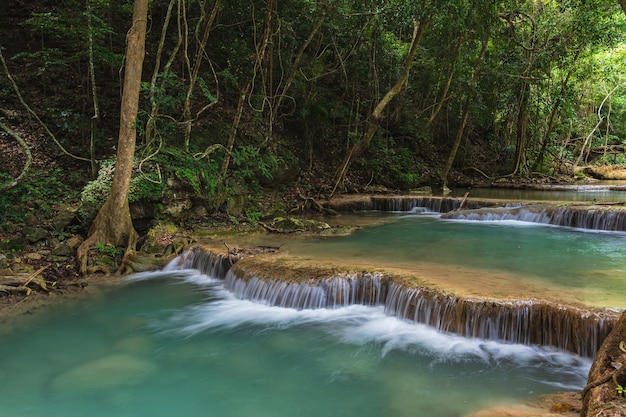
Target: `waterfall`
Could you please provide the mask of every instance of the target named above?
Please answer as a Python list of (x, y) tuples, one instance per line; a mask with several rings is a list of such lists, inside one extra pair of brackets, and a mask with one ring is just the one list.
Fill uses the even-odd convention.
[(360, 304), (374, 306), (382, 303), (385, 288), (382, 284), (380, 276), (367, 274), (357, 275), (349, 275), (316, 281), (312, 280), (308, 282), (288, 282), (270, 279), (266, 280), (253, 277), (247, 280), (240, 279), (232, 270), (227, 275), (224, 285), (238, 298), (264, 302), (274, 306), (302, 309), (319, 308), (334, 308), (356, 304)]
[(447, 219), (480, 220), (484, 221), (505, 220), (514, 220), (578, 228), (612, 231), (626, 231), (626, 210), (621, 209), (617, 210), (608, 207), (570, 206), (557, 207), (546, 205), (536, 205), (511, 208), (485, 208), (470, 210), (464, 210), (445, 213), (440, 217)]
[(224, 286), (238, 298), (261, 302), (273, 306), (301, 309), (334, 308), (356, 304), (372, 306), (383, 306), (385, 313), (400, 319), (428, 325), (444, 332), (457, 334), (466, 337), (501, 341), (513, 343), (552, 346), (586, 357), (593, 357), (617, 320), (616, 315), (603, 311), (589, 311), (542, 302), (507, 302), (465, 299), (426, 288), (409, 287), (395, 283), (392, 278), (370, 273), (345, 273), (322, 279), (311, 279), (299, 282), (280, 280), (257, 276), (246, 269), (246, 263), (227, 255), (216, 255), (199, 247), (185, 251), (176, 264), (178, 268), (195, 268), (201, 272), (224, 280)]
[(464, 208), (476, 209), (482, 207), (490, 207), (502, 205), (499, 202), (486, 200), (473, 200), (467, 199), (464, 203), (462, 198), (424, 196), (361, 196), (347, 199), (330, 200), (325, 204), (330, 208), (340, 212), (380, 211), (395, 212), (412, 212), (421, 209), (431, 212), (443, 213), (458, 209), (462, 203)]
[(205, 250), (199, 247), (192, 247), (184, 252), (170, 264), (169, 268), (182, 269), (194, 269), (212, 277), (220, 279), (224, 279), (231, 268), (240, 258), (236, 256), (228, 254), (215, 254), (209, 250)]
[[(443, 213), (458, 209), (463, 199), (459, 198), (437, 197), (421, 196), (423, 197), (396, 197), (374, 196), (371, 199), (371, 205), (368, 210), (386, 211), (391, 212), (408, 212), (415, 211), (416, 208), (423, 208), (430, 212)], [(473, 209), (491, 205), (490, 203), (465, 200), (464, 207)]]
[(384, 309), (387, 314), (421, 323), (427, 324), (445, 332), (458, 334), (467, 337), (503, 341), (522, 344), (533, 344), (551, 346), (570, 351), (582, 356), (593, 357), (612, 328), (616, 318), (603, 312), (592, 312), (540, 302), (501, 302), (478, 300), (467, 300), (426, 289), (408, 288), (391, 283)]

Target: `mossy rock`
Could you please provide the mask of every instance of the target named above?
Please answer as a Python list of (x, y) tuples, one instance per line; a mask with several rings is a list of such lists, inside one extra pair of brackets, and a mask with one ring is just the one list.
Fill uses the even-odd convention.
[(263, 224), (264, 227), (269, 230), (276, 233), (312, 232), (320, 232), (324, 230), (330, 229), (330, 227), (327, 223), (310, 219), (302, 219), (294, 217), (275, 217), (270, 224)]
[(4, 252), (13, 252), (11, 251), (19, 252), (23, 251), (27, 245), (27, 241), (22, 233), (18, 233), (10, 239), (4, 240), (0, 240), (0, 250)]

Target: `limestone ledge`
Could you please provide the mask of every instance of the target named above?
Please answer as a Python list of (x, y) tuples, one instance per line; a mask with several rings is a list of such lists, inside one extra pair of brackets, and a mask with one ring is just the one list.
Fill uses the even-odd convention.
[[(464, 275), (461, 281), (455, 271), (436, 265), (381, 267), (361, 262), (348, 265), (337, 259), (319, 259), (296, 256), (278, 248), (266, 247), (227, 248), (222, 242), (210, 241), (192, 245), (181, 259), (186, 265), (227, 280), (225, 286), (241, 298), (249, 298), (291, 308), (335, 307), (349, 303), (384, 305), (387, 314), (433, 326), (442, 331), (473, 337), (503, 340), (517, 343), (550, 345), (589, 357), (595, 354), (619, 317), (619, 311), (591, 307), (578, 304), (564, 304), (562, 294), (556, 290), (552, 295), (548, 289), (532, 290), (519, 284), (516, 292), (506, 292), (504, 287), (497, 289), (497, 283), (503, 279), (501, 272), (489, 277), (484, 272), (476, 271), (469, 278)], [(472, 288), (482, 282), (484, 288)]]

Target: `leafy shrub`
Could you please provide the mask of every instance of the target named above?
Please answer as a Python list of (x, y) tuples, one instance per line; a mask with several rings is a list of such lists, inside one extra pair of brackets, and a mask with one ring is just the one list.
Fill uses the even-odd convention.
[(422, 178), (421, 173), (422, 167), (408, 148), (397, 146), (392, 140), (385, 146), (381, 146), (377, 142), (371, 152), (375, 152), (375, 157), (369, 157), (362, 163), (363, 177), (369, 176), (378, 184), (383, 185), (389, 188), (407, 190), (419, 186)]
[[(215, 194), (218, 184), (218, 165), (215, 161), (208, 162), (196, 159), (191, 155), (180, 149), (166, 147), (151, 159), (142, 163), (136, 157), (128, 195), (129, 202), (150, 201), (158, 205), (163, 196), (168, 192), (167, 178), (176, 178), (186, 187), (193, 191), (200, 198), (212, 198)], [(82, 191), (81, 204), (79, 211), (79, 216), (87, 221), (94, 218), (98, 210), (106, 200), (111, 188), (115, 164), (115, 157), (102, 163), (97, 178), (86, 185)]]
[[(39, 211), (49, 217), (53, 215), (52, 206), (60, 204), (64, 204), (78, 197), (77, 193), (62, 180), (62, 170), (58, 168), (48, 171), (31, 171), (25, 179), (14, 187), (0, 194), (0, 211), (6, 221), (20, 222), (24, 220), (25, 213), (24, 204), (31, 208), (35, 205), (39, 208)], [(0, 184), (13, 179), (6, 174), (0, 173)]]
[(249, 182), (257, 182), (260, 178), (269, 179), (273, 179), (276, 171), (280, 168), (281, 159), (271, 152), (262, 154), (255, 146), (240, 146), (232, 151), (232, 160), (234, 167), (234, 171), (236, 175)]

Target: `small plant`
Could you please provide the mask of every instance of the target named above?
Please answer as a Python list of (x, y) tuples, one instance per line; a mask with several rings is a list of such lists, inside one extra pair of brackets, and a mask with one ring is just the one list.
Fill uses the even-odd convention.
[(115, 257), (123, 253), (123, 248), (118, 248), (111, 245), (105, 244), (100, 242), (95, 245), (94, 246), (94, 250), (95, 249), (100, 253), (114, 258)]
[(260, 220), (261, 214), (260, 212), (252, 210), (247, 210), (245, 213), (247, 221), (252, 224), (255, 224)]

